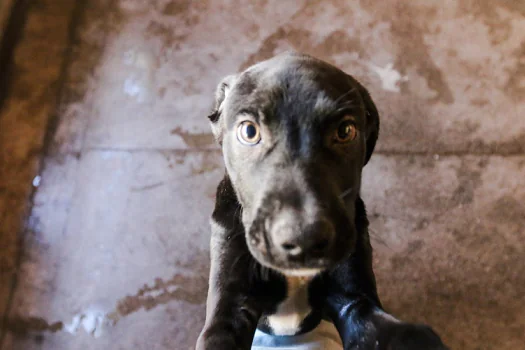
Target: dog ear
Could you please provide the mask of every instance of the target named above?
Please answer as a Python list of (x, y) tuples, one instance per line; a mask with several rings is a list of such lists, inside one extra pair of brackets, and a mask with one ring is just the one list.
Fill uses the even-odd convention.
[(217, 142), (221, 145), (225, 126), (223, 118), (221, 116), (223, 104), (228, 94), (236, 79), (236, 75), (231, 75), (224, 78), (219, 84), (216, 89), (215, 96), (215, 100), (212, 112), (208, 116), (209, 121), (210, 119), (212, 131)]
[(379, 118), (379, 114), (377, 109), (368, 91), (359, 83), (358, 85), (359, 92), (363, 100), (365, 106), (366, 114), (366, 130), (365, 134), (366, 140), (366, 148), (365, 165), (367, 164), (374, 150), (378, 136), (380, 123)]

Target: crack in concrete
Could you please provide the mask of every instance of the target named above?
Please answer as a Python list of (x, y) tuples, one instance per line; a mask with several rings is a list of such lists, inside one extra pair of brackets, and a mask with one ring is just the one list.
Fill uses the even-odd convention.
[(138, 187), (131, 187), (130, 191), (131, 190), (133, 192), (140, 192), (150, 190), (164, 185), (165, 183), (166, 182), (162, 181), (160, 182), (159, 182), (151, 184)]
[[(496, 152), (482, 149), (478, 151), (474, 150), (455, 150), (433, 151), (427, 151), (392, 149), (379, 149), (374, 151), (374, 155), (396, 156), (400, 156), (404, 155), (409, 156), (448, 156), (485, 156), (508, 157), (525, 156), (525, 151), (515, 148), (517, 149), (510, 149), (507, 151), (500, 151)], [(129, 148), (107, 147), (90, 147), (83, 151), (86, 152), (116, 152), (131, 153), (154, 152), (159, 152), (184, 156), (188, 154), (203, 153), (208, 153), (220, 155), (222, 150), (218, 149), (190, 149), (168, 148)], [(63, 156), (70, 155), (75, 155), (74, 153), (67, 152), (61, 153)]]

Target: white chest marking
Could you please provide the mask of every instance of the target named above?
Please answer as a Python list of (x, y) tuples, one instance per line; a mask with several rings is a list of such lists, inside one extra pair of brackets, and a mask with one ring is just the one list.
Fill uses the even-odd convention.
[(294, 335), (303, 321), (311, 311), (311, 308), (308, 302), (308, 286), (311, 278), (297, 277), (287, 277), (287, 296), (285, 300), (279, 304), (275, 313), (268, 317), (268, 324), (276, 335)]

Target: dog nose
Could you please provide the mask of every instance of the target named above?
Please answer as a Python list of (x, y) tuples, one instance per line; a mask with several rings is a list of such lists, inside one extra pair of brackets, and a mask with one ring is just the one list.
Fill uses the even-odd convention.
[(320, 220), (307, 226), (302, 231), (287, 237), (282, 237), (283, 239), (278, 242), (280, 249), (290, 258), (295, 258), (312, 257), (314, 258), (323, 256), (331, 246), (334, 239), (335, 234), (333, 226), (331, 223), (325, 220)]

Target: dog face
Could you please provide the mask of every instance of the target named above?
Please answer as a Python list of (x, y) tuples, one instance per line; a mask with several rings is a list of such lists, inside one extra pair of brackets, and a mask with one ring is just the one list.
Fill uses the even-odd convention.
[(378, 113), (367, 91), (354, 79), (332, 65), (309, 56), (295, 53), (286, 53), (255, 65), (237, 75), (226, 77), (217, 88), (215, 108), (210, 117), (213, 132), (222, 149), (226, 168), (242, 208), (242, 218), (248, 247), (254, 258), (264, 265), (288, 275), (312, 275), (332, 266), (352, 253), (356, 241), (355, 214), (355, 202), (360, 189), (362, 169), (372, 154), (378, 134), (379, 124)]

